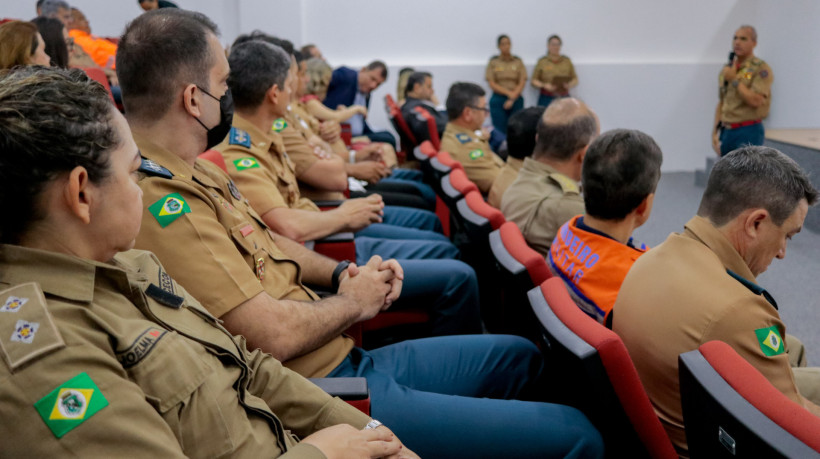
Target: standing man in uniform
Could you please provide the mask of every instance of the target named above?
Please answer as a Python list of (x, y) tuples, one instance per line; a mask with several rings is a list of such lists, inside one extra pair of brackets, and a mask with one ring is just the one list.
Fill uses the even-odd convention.
[(817, 201), (818, 194), (801, 168), (792, 160), (778, 151), (767, 147), (747, 146), (732, 152), (717, 161), (711, 173), (696, 216), (686, 223), (684, 233), (672, 234), (663, 243), (644, 254), (635, 262), (624, 280), (613, 309), (613, 329), (623, 340), (662, 424), (679, 453), (687, 452), (678, 373), (678, 356), (712, 340), (724, 341), (759, 371), (781, 392), (816, 415), (820, 415), (817, 369), (791, 368), (802, 363), (786, 335), (775, 299), (755, 280), (775, 258), (785, 259), (788, 241), (800, 232), (809, 207)]
[(754, 55), (754, 49), (757, 44), (757, 33), (753, 26), (743, 25), (735, 33), (733, 39), (733, 58), (730, 64), (724, 67), (719, 76), (719, 100), (716, 109), (712, 135), (712, 146), (716, 153), (722, 156), (744, 145), (764, 145), (764, 128), (761, 121), (769, 114), (771, 100), (771, 87), (773, 80), (773, 73), (768, 64)]
[(442, 135), (441, 150), (450, 153), (455, 160), (461, 163), (469, 179), (475, 183), (483, 194), (487, 194), (505, 162), (490, 148), (489, 142), (484, 138), (481, 128), (489, 111), (484, 90), (474, 83), (458, 82), (451, 85), (446, 103), (447, 112), (449, 120)]
[[(372, 398), (372, 414), (424, 457), (504, 457), (565, 456), (602, 457), (601, 437), (579, 410), (559, 405), (517, 400), (540, 375), (542, 364), (539, 350), (526, 339), (511, 336), (477, 335), (411, 340), (369, 351), (358, 348), (342, 332), (354, 323), (371, 317), (399, 297), (404, 272), (395, 260), (383, 262), (375, 256), (364, 269), (323, 258), (288, 239), (271, 232), (222, 170), (196, 157), (223, 140), (231, 126), (233, 105), (227, 82), (230, 69), (213, 23), (201, 14), (174, 8), (145, 13), (129, 24), (118, 46), (117, 65), (130, 125), (141, 153), (154, 161), (142, 161), (140, 184), (145, 210), (136, 246), (152, 248), (169, 272), (234, 334), (243, 335), (250, 348), (259, 348), (282, 360), (285, 366), (305, 376), (365, 376)], [(340, 293), (320, 300), (301, 281), (332, 287)], [(348, 290), (358, 275), (378, 276), (355, 291)]]
[(546, 109), (538, 127), (538, 137), (532, 158), (525, 158), (517, 179), (513, 182), (503, 195), (500, 209), (508, 221), (514, 221), (520, 228), (528, 244), (543, 256), (547, 256), (552, 242), (561, 226), (575, 216), (584, 213), (584, 205), (579, 186), (583, 161), (587, 148), (598, 134), (599, 128), (597, 117), (583, 102), (573, 98), (564, 98), (553, 101)]

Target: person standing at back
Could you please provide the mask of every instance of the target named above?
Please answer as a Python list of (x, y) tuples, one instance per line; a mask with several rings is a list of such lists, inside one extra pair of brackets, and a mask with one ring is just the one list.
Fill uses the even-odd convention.
[(489, 101), (491, 117), (494, 128), (506, 136), (509, 117), (523, 108), (523, 99), (522, 94), (527, 78), (526, 68), (522, 60), (517, 56), (511, 54), (511, 41), (508, 35), (500, 35), (497, 40), (498, 49), (500, 54), (493, 56), (488, 63), (485, 73), (485, 77), (493, 93)]

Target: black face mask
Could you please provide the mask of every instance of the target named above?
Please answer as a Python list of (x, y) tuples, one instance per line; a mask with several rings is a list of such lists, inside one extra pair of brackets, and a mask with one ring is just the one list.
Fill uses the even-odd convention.
[(220, 106), (220, 122), (215, 126), (211, 128), (206, 127), (199, 118), (195, 118), (199, 123), (207, 132), (207, 141), (206, 150), (209, 150), (223, 141), (230, 131), (232, 124), (234, 105), (230, 90), (229, 88), (221, 98), (217, 98), (198, 86), (197, 86), (203, 93), (218, 101)]

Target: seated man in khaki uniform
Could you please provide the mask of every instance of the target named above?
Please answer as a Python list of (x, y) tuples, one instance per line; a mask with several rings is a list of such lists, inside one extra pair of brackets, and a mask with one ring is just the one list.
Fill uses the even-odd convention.
[(492, 184), (487, 200), (490, 205), (500, 209), (502, 196), (511, 183), (516, 179), (526, 157), (531, 156), (535, 147), (537, 132), (537, 127), (546, 107), (531, 107), (516, 113), (510, 117), (507, 129), (508, 156), (505, 164)]
[[(527, 457), (541, 455), (598, 457), (602, 455), (600, 435), (576, 408), (511, 399), (522, 396), (540, 376), (542, 363), (539, 350), (524, 338), (492, 335), (449, 336), (406, 341), (372, 350), (354, 347), (353, 340), (340, 334), (350, 325), (373, 316), (399, 297), (404, 272), (395, 260), (383, 262), (377, 256), (364, 268), (328, 260), (284, 237), (272, 233), (223, 171), (197, 156), (222, 141), (230, 130), (233, 114), (232, 97), (227, 85), (230, 69), (213, 23), (200, 13), (176, 9), (165, 9), (141, 15), (129, 24), (119, 44), (117, 63), (129, 123), (144, 159), (138, 184), (143, 193), (143, 217), (136, 247), (153, 249), (166, 268), (210, 313), (220, 318), (231, 333), (243, 335), (251, 349), (259, 348), (282, 360), (285, 366), (305, 376), (365, 376), (372, 399), (372, 413), (423, 456), (455, 457), (476, 455)], [(330, 287), (338, 293), (320, 300), (301, 281)], [(369, 280), (352, 292), (347, 285), (365, 274)]]
[(684, 233), (670, 235), (667, 240), (638, 259), (625, 278), (613, 309), (613, 330), (623, 339), (658, 416), (679, 453), (686, 456), (687, 448), (681, 405), (678, 372), (678, 356), (712, 339), (727, 342), (786, 396), (820, 416), (817, 369), (792, 369), (796, 359), (788, 339), (774, 298), (755, 281), (774, 259), (785, 257), (788, 241), (800, 231), (809, 207), (817, 201), (818, 195), (804, 172), (795, 162), (778, 151), (767, 147), (749, 146), (734, 151), (717, 161), (711, 173), (696, 216), (686, 223)]
[(483, 194), (487, 194), (504, 164), (503, 160), (492, 151), (487, 140), (483, 138), (480, 130), (489, 112), (484, 90), (479, 86), (473, 83), (457, 82), (452, 85), (449, 91), (446, 103), (446, 107), (449, 120), (442, 135), (441, 150), (446, 151), (457, 161), (461, 163), (468, 178), (476, 184)]
[[(389, 431), (341, 400), (333, 398), (262, 351), (249, 351), (241, 337), (234, 337), (168, 274), (152, 253), (130, 249), (140, 228), (143, 205), (136, 179), (141, 160), (127, 124), (100, 85), (88, 79), (82, 71), (26, 67), (0, 77), (0, 98), (4, 122), (0, 124), (0, 195), (17, 217), (0, 222), (0, 328), (4, 332), (0, 338), (0, 400), (14, 417), (3, 423), (3, 457), (144, 457), (167, 458), (200, 457), (331, 457), (356, 451), (349, 445), (357, 443), (374, 455), (408, 454)], [(363, 267), (343, 288), (358, 290), (383, 275), (373, 267)], [(48, 110), (43, 110), (42, 96), (48, 99)]]
[(560, 227), (575, 215), (584, 213), (584, 205), (578, 183), (581, 179), (582, 162), (587, 148), (599, 132), (597, 116), (582, 102), (573, 98), (563, 98), (555, 101), (546, 109), (537, 129), (538, 137), (532, 158), (525, 158), (517, 178), (509, 187), (503, 195), (500, 209), (507, 220), (515, 222), (521, 230), (528, 244), (544, 256), (548, 254), (550, 246)]

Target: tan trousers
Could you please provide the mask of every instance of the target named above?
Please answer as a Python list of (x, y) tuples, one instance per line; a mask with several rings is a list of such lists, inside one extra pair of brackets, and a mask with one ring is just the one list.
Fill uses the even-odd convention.
[(807, 360), (805, 354), (805, 350), (801, 341), (792, 335), (786, 334), (785, 338), (787, 351), (795, 380), (796, 385), (800, 394), (814, 404), (820, 405), (820, 368), (816, 367), (807, 367)]

